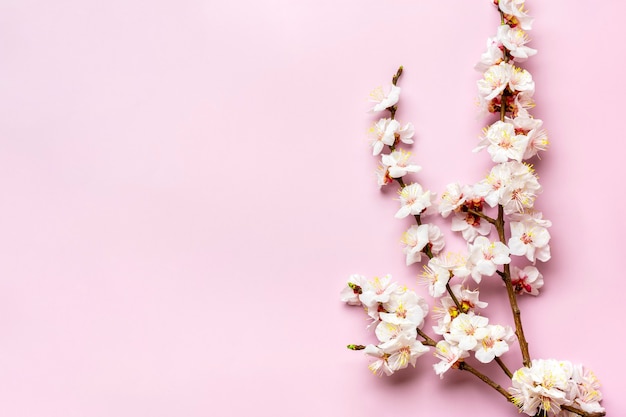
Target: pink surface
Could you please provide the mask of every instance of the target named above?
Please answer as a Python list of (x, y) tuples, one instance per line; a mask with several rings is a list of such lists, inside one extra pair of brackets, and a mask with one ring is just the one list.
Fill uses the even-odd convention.
[[(275, 0), (271, 1), (3, 0), (0, 6), (0, 415), (9, 417), (244, 416), (517, 416), (513, 407), (469, 375), (447, 374), (442, 382), (432, 373), (433, 356), (422, 356), (416, 368), (386, 379), (370, 375), (364, 355), (346, 350), (345, 344), (373, 341), (360, 310), (342, 306), (338, 294), (349, 274), (379, 275), (387, 273), (426, 294), (416, 283), (417, 268), (406, 268), (398, 239), (410, 222), (393, 219), (398, 203), (376, 187), (366, 131), (374, 117), (366, 113), (368, 91), (390, 79), (399, 64), (405, 65), (400, 119), (417, 125), (416, 161), (424, 168), (418, 179), (439, 193), (449, 181), (474, 182), (489, 168), (486, 154), (471, 154), (485, 121), (475, 117), (475, 64), (499, 21), (490, 1)], [(553, 259), (542, 269), (547, 282), (542, 296), (520, 300), (532, 356), (583, 362), (601, 378), (608, 416), (626, 413), (619, 381), (626, 370), (622, 356), (624, 280), (621, 269), (625, 236), (623, 181), (623, 30), (613, 16), (624, 16), (626, 4), (620, 1), (527, 0), (535, 22), (531, 45), (540, 51), (528, 64), (537, 84), (535, 116), (543, 119), (553, 145), (537, 166), (544, 192), (536, 203), (551, 221)], [(501, 295), (495, 287), (486, 297), (497, 308)], [(508, 312), (490, 314), (510, 323)]]

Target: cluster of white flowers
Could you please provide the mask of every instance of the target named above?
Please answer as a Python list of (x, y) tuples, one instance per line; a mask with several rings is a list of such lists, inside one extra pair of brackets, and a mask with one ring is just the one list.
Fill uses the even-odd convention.
[(378, 277), (368, 280), (363, 276), (354, 274), (349, 279), (341, 294), (342, 300), (351, 305), (363, 306), (375, 326), (375, 334), (379, 341), (378, 345), (370, 344), (362, 347), (366, 354), (374, 358), (368, 368), (377, 375), (390, 375), (399, 370), (405, 368), (410, 364), (414, 367), (418, 357), (430, 349), (417, 340), (417, 329), (422, 328), (429, 308), (427, 302), (414, 292), (391, 282), (391, 276)]
[(424, 267), (424, 271), (421, 276), (428, 285), (428, 291), (431, 296), (439, 299), (439, 305), (435, 308), (438, 313), (437, 325), (433, 326), (433, 332), (444, 337), (436, 345), (435, 355), (441, 360), (434, 365), (435, 373), (441, 377), (446, 371), (455, 366), (473, 351), (476, 359), (483, 363), (489, 363), (509, 350), (509, 346), (515, 340), (513, 329), (509, 326), (496, 325), (489, 324), (489, 319), (476, 310), (487, 307), (487, 303), (479, 300), (479, 289), (470, 290), (464, 282), (450, 286), (449, 282), (452, 277), (464, 278), (470, 275), (469, 262), (465, 261), (463, 257), (448, 253), (444, 256), (432, 257)]
[[(496, 35), (488, 40), (487, 48), (476, 68), (484, 73), (482, 79), (478, 81), (479, 97), (485, 111), (500, 115), (499, 119), (484, 129), (484, 135), (475, 151), (486, 149), (495, 164), (486, 177), (472, 185), (450, 184), (440, 198), (439, 213), (444, 217), (453, 216), (450, 230), (461, 233), (468, 245), (468, 257), (466, 266), (476, 283), (480, 283), (483, 276), (493, 276), (501, 266), (512, 263), (511, 256), (525, 257), (534, 264), (538, 261), (545, 262), (550, 259), (550, 236), (548, 229), (551, 225), (534, 206), (536, 197), (542, 190), (532, 166), (525, 161), (547, 149), (548, 141), (546, 132), (542, 128), (543, 122), (532, 117), (528, 110), (531, 106), (535, 86), (530, 73), (516, 65), (537, 52), (526, 45), (530, 41), (526, 31), (531, 29), (532, 19), (526, 14), (524, 0), (495, 0), (504, 23), (498, 27)], [(528, 266), (522, 269), (513, 266), (511, 278), (518, 294), (526, 293), (536, 295), (543, 284), (543, 277), (535, 266)], [(507, 220), (510, 238), (506, 241), (492, 241), (489, 237), (493, 230), (493, 219), (486, 215), (486, 206), (502, 209), (502, 220)]]
[[(403, 71), (400, 69), (387, 93), (382, 87), (378, 87), (370, 95), (370, 100), (373, 104), (370, 111), (377, 114), (386, 111), (391, 111), (391, 118), (383, 117), (376, 122), (370, 130), (372, 137), (371, 144), (374, 156), (380, 155), (380, 163), (377, 173), (379, 186), (381, 187), (404, 177), (409, 173), (418, 173), (422, 168), (410, 161), (411, 153), (398, 147), (400, 143), (407, 144), (414, 144), (415, 127), (409, 122), (403, 126), (394, 118), (401, 89), (394, 83)], [(400, 198), (403, 205), (395, 216), (399, 218), (411, 215), (419, 215), (427, 208), (431, 206), (433, 195), (428, 191), (423, 190), (419, 184), (415, 183), (404, 187), (400, 192)], [(389, 153), (382, 153), (386, 146)]]
[[(388, 89), (377, 88), (371, 95), (373, 113), (389, 112), (388, 117), (379, 118), (371, 129), (373, 155), (381, 157), (377, 173), (379, 186), (383, 187), (396, 182), (399, 186), (399, 208), (395, 215), (398, 220), (413, 216), (417, 224), (411, 225), (401, 238), (406, 265), (421, 264), (423, 269), (419, 277), (436, 303), (433, 308), (437, 322), (431, 329), (440, 339), (432, 339), (423, 329), (428, 309), (426, 301), (415, 293), (392, 282), (390, 276), (368, 280), (359, 275), (352, 275), (342, 293), (342, 300), (349, 304), (363, 306), (371, 320), (379, 343), (375, 345), (349, 345), (350, 349), (361, 350), (375, 359), (369, 366), (373, 373), (389, 375), (412, 364), (432, 346), (438, 362), (433, 365), (435, 373), (441, 377), (450, 369), (463, 369), (478, 374), (466, 361), (472, 357), (482, 363), (496, 362), (513, 382), (509, 391), (495, 387), (522, 411), (530, 415), (546, 415), (550, 412), (561, 417), (605, 412), (599, 403), (601, 396), (596, 378), (584, 368), (560, 361), (530, 360), (516, 297), (526, 294), (538, 295), (545, 282), (536, 264), (551, 259), (549, 228), (551, 224), (535, 206), (535, 200), (542, 189), (532, 166), (528, 161), (547, 149), (548, 139), (541, 120), (535, 118), (528, 112), (534, 105), (535, 84), (530, 73), (516, 65), (535, 54), (535, 50), (527, 46), (532, 20), (526, 12), (524, 0), (492, 0), (498, 9), (502, 22), (476, 67), (484, 76), (477, 82), (482, 112), (498, 115), (498, 119), (488, 126), (474, 151), (486, 150), (494, 163), (487, 176), (473, 184), (449, 183), (439, 199), (419, 183), (405, 179), (423, 169), (411, 161), (411, 152), (399, 146), (414, 144), (415, 129), (411, 123), (403, 125), (395, 119), (401, 92), (397, 82), (404, 69), (399, 69)], [(480, 300), (477, 286), (483, 284), (483, 277), (495, 277), (505, 285), (516, 327), (492, 323), (483, 311), (487, 303)], [(460, 233), (466, 245), (466, 254), (444, 252), (445, 236), (437, 225), (424, 222), (424, 216), (436, 214), (451, 219), (450, 230)], [(501, 358), (517, 340), (522, 353), (524, 367), (511, 374)], [(489, 384), (487, 376), (481, 374), (480, 379)]]
[[(438, 325), (434, 327), (434, 331), (445, 338), (436, 344), (436, 355), (442, 360), (434, 365), (435, 373), (443, 378), (443, 373), (456, 363), (459, 359), (467, 357), (473, 352), (476, 359), (483, 363), (488, 363), (507, 352), (515, 339), (513, 329), (509, 326), (489, 324), (489, 318), (477, 314), (472, 310), (460, 313), (454, 304), (450, 299), (447, 303), (452, 311), (447, 311), (439, 321)], [(450, 362), (450, 357), (449, 353), (453, 353), (457, 358), (454, 362)], [(452, 314), (457, 314), (453, 318)]]
[(519, 407), (521, 411), (531, 416), (535, 416), (540, 411), (551, 412), (560, 417), (573, 417), (579, 414), (560, 408), (564, 406), (577, 406), (582, 410), (588, 413), (603, 413), (604, 409), (599, 402), (603, 399), (599, 389), (599, 383), (594, 374), (579, 364), (575, 365), (568, 361), (550, 360), (533, 360), (531, 366), (518, 369), (513, 375), (512, 380), (513, 386), (510, 390), (513, 396), (513, 402)]

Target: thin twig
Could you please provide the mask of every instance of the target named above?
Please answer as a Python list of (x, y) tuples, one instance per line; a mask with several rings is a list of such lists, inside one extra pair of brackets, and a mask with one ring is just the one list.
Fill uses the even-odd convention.
[(500, 367), (509, 378), (513, 378), (512, 377), (513, 374), (511, 372), (504, 363), (501, 358), (497, 357), (495, 357), (495, 361), (497, 362)]
[(606, 412), (586, 412), (582, 410), (572, 406), (562, 405), (561, 408), (570, 412), (578, 414), (583, 417), (601, 417), (606, 416)]
[(459, 363), (459, 369), (468, 371), (477, 377), (497, 391), (502, 395), (509, 401), (511, 402), (512, 398), (511, 394), (498, 384), (482, 373), (463, 361)]
[(496, 219), (493, 218), (487, 215), (482, 212), (471, 209), (468, 208), (465, 212), (466, 212), (473, 215), (485, 220), (493, 225), (496, 225)]
[(448, 293), (452, 299), (457, 308), (460, 314), (461, 313), (466, 313), (463, 310), (462, 306), (453, 292), (448, 282), (447, 284), (446, 282), (446, 289)]
[[(521, 313), (517, 301), (517, 296), (512, 283), (510, 268), (510, 264), (505, 264), (503, 267), (503, 272), (501, 275), (505, 285), (515, 325), (515, 331), (523, 358), (523, 363), (525, 367), (531, 367), (532, 364), (528, 347), (528, 343), (525, 337), (521, 317)], [(504, 214), (503, 205), (498, 205), (498, 216), (496, 224), (496, 228), (501, 242), (506, 245)]]
[(435, 347), (437, 344), (438, 343), (419, 328), (417, 328), (417, 332), (421, 337), (425, 339), (425, 343), (426, 345)]

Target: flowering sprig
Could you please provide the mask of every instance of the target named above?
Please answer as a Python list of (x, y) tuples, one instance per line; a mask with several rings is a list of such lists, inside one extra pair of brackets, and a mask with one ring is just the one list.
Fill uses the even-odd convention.
[[(535, 207), (535, 201), (542, 189), (530, 160), (548, 149), (548, 138), (541, 121), (531, 115), (535, 85), (531, 74), (518, 64), (535, 55), (536, 50), (527, 46), (533, 19), (527, 13), (524, 0), (493, 0), (500, 16), (500, 24), (495, 36), (488, 39), (486, 49), (475, 68), (484, 74), (477, 83), (481, 113), (497, 115), (496, 121), (486, 127), (474, 152), (486, 150), (494, 164), (486, 177), (472, 185), (449, 184), (438, 200), (435, 193), (408, 178), (422, 169), (412, 161), (412, 153), (402, 147), (414, 143), (415, 130), (411, 122), (404, 125), (395, 119), (401, 92), (398, 82), (404, 67), (399, 68), (387, 89), (378, 88), (371, 95), (373, 114), (382, 115), (372, 128), (372, 153), (381, 159), (377, 172), (379, 187), (385, 187), (397, 182), (400, 205), (395, 218), (413, 217), (415, 222), (402, 236), (403, 250), (407, 265), (423, 264), (420, 280), (437, 303), (432, 309), (437, 322), (432, 328), (433, 336), (424, 328), (430, 308), (423, 297), (391, 281), (390, 275), (369, 280), (360, 275), (352, 275), (342, 291), (342, 300), (349, 304), (362, 306), (370, 319), (379, 343), (367, 345), (347, 345), (350, 350), (362, 350), (373, 359), (368, 367), (377, 375), (390, 375), (410, 364), (415, 367), (417, 359), (432, 348), (439, 361), (432, 366), (441, 379), (451, 368), (469, 372), (498, 392), (522, 412), (530, 416), (593, 417), (605, 415), (598, 380), (588, 369), (565, 361), (531, 358), (516, 297), (526, 294), (537, 295), (544, 284), (544, 278), (536, 264), (551, 260), (549, 222)], [(485, 314), (486, 303), (479, 299), (479, 284), (497, 277), (503, 282), (515, 327), (493, 323)], [(466, 243), (466, 254), (445, 253), (445, 236), (437, 225), (424, 222), (425, 216), (436, 215), (451, 219), (451, 230), (460, 234)], [(470, 364), (471, 359), (483, 363), (495, 362), (511, 381), (511, 388), (505, 389)], [(522, 355), (522, 367), (512, 372), (502, 358), (516, 343)], [(529, 262), (524, 266), (512, 265), (513, 260)]]

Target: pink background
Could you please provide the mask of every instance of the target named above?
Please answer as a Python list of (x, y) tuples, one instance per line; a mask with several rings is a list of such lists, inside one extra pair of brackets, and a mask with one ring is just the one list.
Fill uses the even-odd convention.
[[(236, 416), (517, 416), (516, 410), (496, 393), (461, 372), (447, 374), (442, 382), (432, 373), (433, 355), (422, 356), (417, 367), (386, 379), (370, 375), (364, 355), (344, 349), (346, 344), (374, 341), (361, 311), (344, 306), (337, 296), (351, 272), (370, 276), (387, 274), (425, 294), (416, 282), (418, 267), (406, 268), (398, 239), (411, 222), (393, 219), (398, 204), (392, 192), (378, 192), (366, 132), (374, 118), (366, 113), (368, 92), (389, 80), (400, 63), (404, 66), (400, 119), (417, 125), (416, 161), (424, 167), (418, 181), (438, 193), (452, 181), (472, 183), (491, 166), (485, 155), (471, 152), (486, 121), (476, 118), (474, 65), (499, 22), (491, 1), (319, 0), (268, 0), (262, 1), (166, 0), (0, 0), (0, 415), (9, 417)], [(552, 222), (552, 260), (542, 268), (547, 282), (542, 297), (520, 300), (532, 357), (565, 359), (586, 364), (601, 378), (608, 415), (623, 415), (623, 315), (624, 167), (623, 150), (624, 34), (617, 18), (626, 13), (623, 1), (527, 0), (535, 22), (531, 36), (539, 54), (528, 63), (537, 85), (535, 117), (543, 119), (553, 144), (537, 167), (544, 190), (536, 204)], [(484, 291), (493, 321), (512, 322), (494, 282)], [(515, 369), (519, 356), (505, 358)]]

